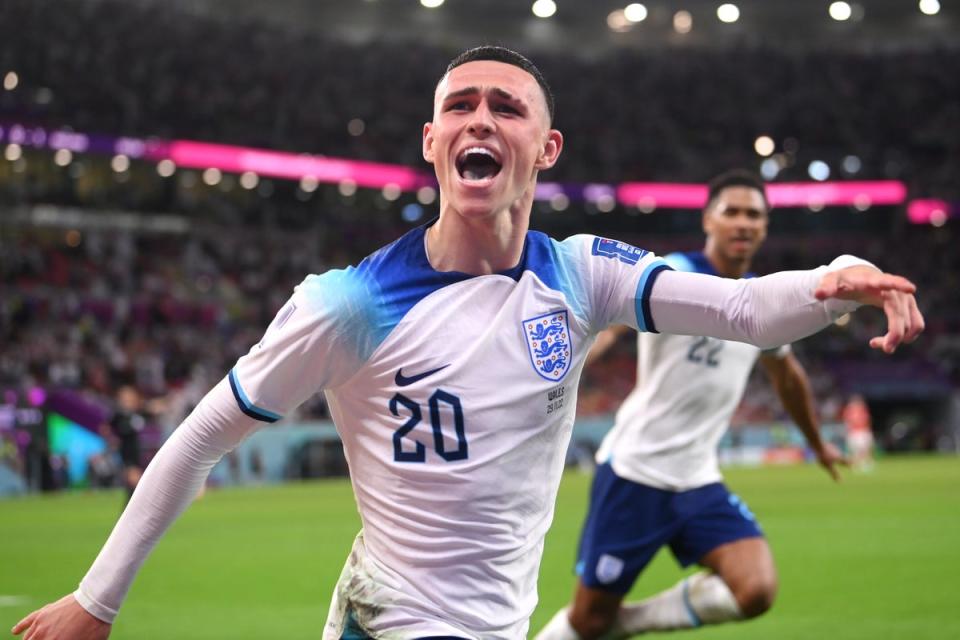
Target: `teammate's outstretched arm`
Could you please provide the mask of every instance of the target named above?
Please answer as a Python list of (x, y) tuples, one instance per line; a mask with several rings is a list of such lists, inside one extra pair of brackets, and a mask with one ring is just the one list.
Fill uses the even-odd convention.
[(819, 428), (819, 420), (809, 379), (802, 365), (788, 347), (784, 347), (785, 353), (768, 353), (761, 356), (760, 360), (782, 404), (803, 434), (809, 446), (816, 456), (819, 464), (837, 481), (841, 479), (837, 466), (841, 465), (848, 466), (848, 461), (834, 445), (822, 439)]
[(914, 298), (915, 286), (904, 277), (884, 273), (870, 264), (851, 256), (840, 256), (828, 266), (808, 271), (780, 272), (754, 279), (732, 280), (694, 273), (663, 271), (653, 286), (649, 302), (656, 330), (665, 333), (708, 336), (751, 343), (766, 350), (804, 338), (824, 328), (841, 316), (867, 304), (882, 308), (887, 316), (887, 333), (870, 340), (870, 346), (891, 353), (902, 343), (914, 341), (923, 330), (924, 322)]

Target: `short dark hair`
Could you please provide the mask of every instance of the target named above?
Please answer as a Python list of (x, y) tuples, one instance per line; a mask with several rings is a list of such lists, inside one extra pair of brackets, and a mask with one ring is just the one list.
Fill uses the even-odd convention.
[(767, 195), (764, 181), (759, 175), (752, 171), (745, 169), (731, 169), (716, 176), (708, 183), (708, 199), (704, 209), (709, 209), (723, 190), (730, 187), (741, 186), (757, 190), (762, 195), (766, 208), (770, 210), (770, 204)]
[(489, 45), (484, 45), (464, 51), (451, 61), (447, 66), (444, 77), (457, 67), (472, 61), (493, 61), (513, 65), (527, 72), (536, 80), (544, 95), (551, 124), (554, 118), (554, 97), (548, 84), (543, 75), (533, 62), (519, 53), (504, 47)]

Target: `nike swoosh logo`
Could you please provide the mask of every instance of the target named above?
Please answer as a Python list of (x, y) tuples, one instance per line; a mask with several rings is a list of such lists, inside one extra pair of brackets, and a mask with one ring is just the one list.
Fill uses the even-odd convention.
[(395, 382), (397, 386), (407, 386), (426, 378), (450, 366), (449, 364), (424, 372), (407, 377), (402, 374), (402, 368), (398, 370), (395, 376)]

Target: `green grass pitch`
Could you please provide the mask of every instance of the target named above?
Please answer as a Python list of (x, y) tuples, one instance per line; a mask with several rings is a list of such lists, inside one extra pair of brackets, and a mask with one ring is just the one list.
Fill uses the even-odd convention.
[[(910, 640), (960, 638), (960, 458), (885, 458), (871, 474), (846, 474), (843, 484), (835, 485), (814, 466), (729, 470), (728, 482), (753, 508), (771, 541), (780, 571), (781, 591), (774, 609), (760, 620), (685, 633), (696, 638), (849, 639), (906, 638)], [(319, 638), (331, 591), (359, 523), (348, 482), (329, 481), (272, 487), (212, 491), (195, 503), (168, 533), (142, 569), (111, 636), (120, 639)], [(72, 589), (97, 553), (122, 505), (119, 492), (41, 496), (0, 501), (0, 623), (7, 629), (27, 611)], [(573, 584), (571, 568), (590, 478), (570, 472), (562, 484), (554, 525), (547, 539), (540, 580), (540, 604), (530, 628), (537, 631), (569, 597)], [(681, 575), (668, 554), (662, 553), (639, 581), (631, 597), (642, 597), (673, 584)]]

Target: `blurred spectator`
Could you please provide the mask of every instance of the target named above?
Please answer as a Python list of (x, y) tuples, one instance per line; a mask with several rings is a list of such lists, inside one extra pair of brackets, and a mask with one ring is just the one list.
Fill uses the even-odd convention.
[(847, 443), (853, 468), (862, 471), (870, 470), (873, 466), (873, 449), (874, 441), (872, 429), (872, 423), (868, 406), (863, 396), (854, 393), (842, 410), (842, 417), (847, 433)]

